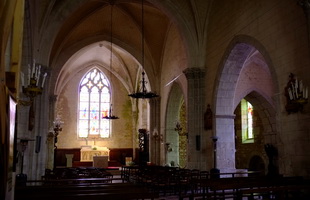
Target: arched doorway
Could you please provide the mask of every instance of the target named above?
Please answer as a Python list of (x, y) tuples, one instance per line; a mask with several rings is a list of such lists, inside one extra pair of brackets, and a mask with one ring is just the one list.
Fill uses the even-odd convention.
[(182, 92), (180, 87), (178, 84), (174, 83), (172, 86), (169, 97), (167, 106), (166, 125), (165, 146), (166, 164), (173, 166), (179, 166), (183, 168), (186, 167), (187, 149), (186, 121), (186, 113), (185, 104)]
[[(271, 124), (267, 119), (269, 114), (271, 118), (275, 118), (274, 111), (271, 106), (261, 95), (256, 92), (252, 92), (245, 97), (244, 97), (238, 105), (235, 110), (235, 144), (236, 150), (235, 154), (236, 166), (237, 169), (246, 169), (249, 171), (260, 171), (260, 174), (265, 174), (265, 164), (268, 160), (265, 150), (266, 139), (269, 143), (270, 136), (268, 130), (272, 130)], [(263, 164), (252, 163), (253, 156), (258, 156)], [(268, 113), (265, 113), (267, 108)], [(268, 108), (269, 104), (270, 108)]]

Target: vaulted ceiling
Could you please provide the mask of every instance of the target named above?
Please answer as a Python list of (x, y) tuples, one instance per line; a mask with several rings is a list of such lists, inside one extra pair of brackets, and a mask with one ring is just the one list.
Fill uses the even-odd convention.
[[(45, 0), (37, 1), (29, 0), (36, 5), (31, 12), (35, 13), (38, 30), (40, 40), (34, 49), (40, 49), (41, 57), (48, 61), (47, 65), (53, 69), (52, 82), (60, 84), (82, 68), (91, 64), (97, 64), (111, 71), (124, 85), (128, 91), (133, 91), (139, 81), (140, 70), (145, 70), (150, 84), (159, 90), (161, 80), (168, 82), (174, 75), (162, 78), (163, 68), (177, 66), (181, 71), (187, 67), (187, 60), (191, 57), (197, 57), (188, 54), (197, 52), (203, 56), (203, 51), (198, 48), (203, 42), (206, 25), (207, 15), (211, 0), (187, 0), (183, 1), (173, 0), (160, 1), (156, 0), (77, 0), (55, 0), (51, 1)], [(144, 36), (144, 47), (142, 50), (142, 40)], [(191, 44), (191, 52), (186, 51)], [(110, 66), (110, 57), (114, 62)], [(113, 44), (111, 49), (111, 39)]]
[[(112, 4), (110, 2), (97, 0), (83, 1), (83, 3), (72, 5), (71, 4), (65, 5), (58, 1), (52, 6), (50, 13), (56, 16), (55, 12), (59, 12), (60, 24), (57, 31), (55, 31), (54, 39), (49, 56), (50, 64), (61, 67), (60, 74), (58, 81), (67, 80), (69, 75), (91, 63), (98, 63), (109, 70), (122, 81), (127, 89), (132, 91), (134, 86), (137, 81), (136, 78), (141, 72), (142, 58), (144, 58), (144, 66), (146, 71), (153, 76), (160, 74), (163, 56), (166, 40), (171, 24), (170, 19), (162, 12), (151, 4), (145, 1), (142, 6), (141, 1), (118, 1)], [(144, 53), (142, 53), (142, 40), (144, 36)], [(110, 65), (110, 60), (112, 54), (112, 65)], [(113, 44), (111, 49), (111, 41)]]

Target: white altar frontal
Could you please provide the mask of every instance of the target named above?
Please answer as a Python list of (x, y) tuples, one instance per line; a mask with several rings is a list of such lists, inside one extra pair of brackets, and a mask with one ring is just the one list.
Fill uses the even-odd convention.
[(82, 149), (80, 151), (80, 161), (83, 162), (92, 162), (94, 161), (94, 157), (103, 156), (108, 158), (109, 156), (109, 152), (110, 150), (106, 147), (89, 148), (82, 147)]

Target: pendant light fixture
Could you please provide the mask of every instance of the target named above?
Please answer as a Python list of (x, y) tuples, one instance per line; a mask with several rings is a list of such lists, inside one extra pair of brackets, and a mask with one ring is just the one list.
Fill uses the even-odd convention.
[[(112, 26), (113, 22), (112, 24), (113, 14), (113, 8), (114, 4), (113, 1), (110, 1), (111, 9), (110, 17), (111, 21), (110, 26), (110, 53), (111, 51), (110, 58), (110, 74), (111, 84), (112, 82), (112, 64), (113, 48), (113, 40), (112, 42), (113, 37), (112, 33), (113, 31)], [(110, 106), (109, 111), (107, 116), (103, 117), (103, 119), (119, 119), (119, 117), (113, 115), (112, 110), (113, 112), (112, 108), (112, 104), (110, 104)], [(110, 103), (111, 101), (111, 94), (110, 96)]]
[(148, 92), (146, 88), (146, 83), (147, 83), (145, 79), (144, 62), (144, 9), (143, 0), (141, 0), (141, 4), (142, 10), (141, 8), (142, 29), (141, 27), (142, 35), (142, 70), (142, 81), (141, 79), (142, 86), (141, 90), (134, 93), (127, 95), (133, 98), (140, 99), (148, 99), (157, 97), (160, 96), (155, 93), (149, 92)]

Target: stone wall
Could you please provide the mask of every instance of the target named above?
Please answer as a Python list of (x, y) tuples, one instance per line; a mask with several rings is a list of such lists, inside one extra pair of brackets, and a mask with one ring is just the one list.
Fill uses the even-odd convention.
[[(236, 169), (247, 169), (250, 171), (254, 171), (261, 170), (264, 175), (267, 169), (268, 161), (264, 148), (264, 143), (263, 132), (264, 128), (261, 121), (260, 117), (257, 111), (255, 111), (255, 106), (253, 109), (253, 123), (254, 143), (242, 143), (242, 138), (241, 115), (241, 107), (239, 103), (235, 111), (236, 118), (235, 116), (235, 141), (236, 151), (235, 155), (236, 161)], [(260, 157), (263, 162), (255, 163), (254, 159)]]
[[(130, 100), (123, 85), (118, 80), (117, 82), (116, 78), (112, 79), (112, 91), (113, 115), (116, 115), (120, 118), (116, 120), (111, 120), (112, 125), (111, 132), (111, 137), (104, 139), (97, 138), (79, 139), (77, 133), (78, 109), (78, 86), (83, 76), (90, 68), (86, 68), (79, 72), (63, 86), (59, 96), (57, 97), (56, 108), (56, 116), (61, 118), (62, 121), (64, 121), (63, 128), (58, 137), (58, 141), (57, 146), (60, 148), (79, 148), (84, 145), (113, 148), (131, 148), (133, 145), (132, 133), (133, 134), (132, 124), (131, 105)], [(107, 74), (109, 73), (102, 68), (100, 69)], [(117, 91), (113, 91), (113, 88), (117, 88)]]
[[(272, 1), (266, 0), (257, 0), (249, 1), (245, 0), (235, 1), (225, 0), (220, 2), (218, 1), (213, 2), (209, 17), (208, 32), (208, 42), (206, 58), (206, 68), (208, 69), (206, 75), (206, 88), (207, 94), (205, 102), (214, 102), (218, 106), (215, 110), (215, 115), (233, 116), (233, 112), (235, 108), (229, 106), (234, 102), (234, 88), (230, 90), (230, 84), (235, 81), (229, 81), (239, 76), (239, 72), (233, 70), (238, 66), (242, 67), (244, 63), (235, 59), (227, 60), (231, 53), (233, 46), (239, 46), (240, 43), (250, 45), (260, 52), (268, 65), (275, 88), (273, 95), (269, 97), (276, 112), (276, 116), (272, 119), (266, 118), (272, 126), (270, 132), (276, 135), (272, 142), (275, 143), (279, 151), (279, 163), (280, 173), (286, 175), (310, 175), (309, 161), (310, 143), (309, 136), (309, 107), (307, 107), (301, 112), (293, 114), (288, 114), (285, 110), (286, 99), (284, 95), (284, 89), (288, 81), (289, 74), (293, 73), (306, 82), (310, 84), (310, 78), (308, 75), (310, 65), (308, 39), (309, 33), (307, 30), (307, 19), (302, 7), (296, 1), (286, 0), (276, 0)], [(233, 132), (233, 122), (221, 119), (216, 120), (216, 134), (220, 134), (220, 139), (230, 137)], [(229, 160), (232, 155), (230, 154), (232, 141), (225, 141), (228, 145), (219, 142), (219, 153), (222, 160), (222, 165), (230, 167), (228, 162), (232, 162), (236, 159)], [(226, 88), (225, 93), (217, 93), (219, 89)], [(224, 68), (225, 74), (221, 74), (223, 69), (223, 65), (227, 63), (228, 68)], [(232, 56), (231, 59), (240, 56), (240, 53)], [(222, 78), (219, 82), (220, 75), (225, 75)], [(257, 80), (257, 84), (260, 84), (260, 80)], [(259, 93), (263, 96), (263, 91)], [(226, 94), (231, 96), (227, 98)], [(218, 104), (222, 102), (222, 106)], [(234, 167), (234, 163), (230, 164)], [(231, 74), (232, 76), (225, 76)], [(228, 82), (221, 82), (225, 80)]]

